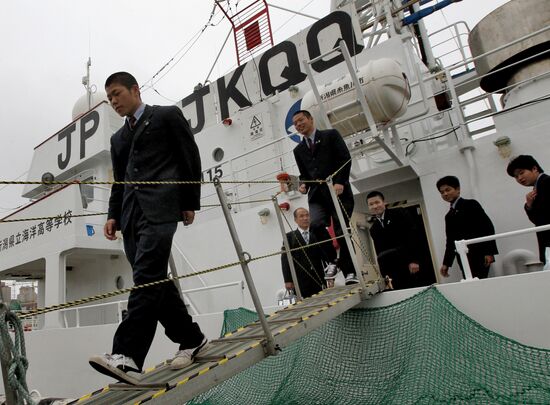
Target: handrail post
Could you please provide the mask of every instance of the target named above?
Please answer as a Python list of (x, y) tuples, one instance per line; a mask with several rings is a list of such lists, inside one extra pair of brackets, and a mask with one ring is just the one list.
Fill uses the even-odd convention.
[[(326, 179), (327, 184), (335, 209), (344, 236), (345, 242), (349, 251), (350, 257), (358, 279), (361, 286), (364, 292), (366, 288), (366, 284), (362, 274), (362, 272), (358, 265), (356, 255), (354, 254), (354, 250), (349, 230), (344, 219), (342, 208), (339, 203), (339, 201), (335, 191), (333, 185), (332, 177), (331, 176)], [(350, 219), (350, 227), (351, 225), (351, 217)]]
[(178, 274), (174, 258), (172, 252), (170, 252), (168, 264), (170, 270), (170, 274), (173, 280), (173, 282), (183, 302), (184, 298), (181, 286), (179, 282)]
[(117, 315), (118, 323), (120, 324), (122, 321), (122, 301), (118, 301), (117, 304)]
[(265, 314), (255, 287), (248, 265), (248, 261), (243, 250), (229, 209), (227, 203), (219, 178), (214, 178), (214, 183), (224, 216), (226, 220), (231, 237), (240, 262), (243, 273), (248, 286), (249, 291), (257, 313), (259, 317), (259, 321), (266, 336), (266, 346), (265, 348), (267, 355), (272, 355), (276, 354), (276, 350), (273, 335), (266, 320)]
[[(3, 354), (0, 358), (0, 362), (3, 380), (4, 388), (5, 393), (6, 405), (16, 405), (17, 403), (16, 393), (12, 388), (9, 383), (8, 374), (8, 364), (12, 359), (10, 350), (8, 349), (10, 346), (10, 342), (6, 342), (4, 336), (7, 335), (7, 339), (9, 339), (9, 334), (2, 334), (2, 340), (1, 344), (4, 350), (2, 350)], [(0, 316), (4, 318), (7, 316), (8, 308), (5, 303), (0, 303)]]
[(462, 264), (462, 268), (464, 273), (465, 280), (472, 280), (473, 278), (467, 255), (468, 251), (468, 248), (465, 240), (461, 240), (459, 241), (455, 241), (456, 250), (460, 258)]
[(299, 286), (293, 259), (292, 254), (288, 240), (287, 235), (285, 231), (281, 213), (276, 196), (272, 196), (274, 207), (281, 232), (286, 253), (286, 258), (288, 261), (295, 292), (298, 300), (303, 300)]

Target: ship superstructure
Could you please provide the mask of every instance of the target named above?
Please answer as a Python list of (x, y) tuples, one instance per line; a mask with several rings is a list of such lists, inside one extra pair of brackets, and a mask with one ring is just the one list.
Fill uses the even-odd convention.
[[(172, 274), (184, 275), (237, 261), (212, 181), (221, 179), (243, 245), (253, 258), (280, 250), (282, 237), (271, 200), (281, 189), (275, 178), (281, 173), (298, 174), (292, 151), (300, 139), (292, 126), (292, 113), (300, 109), (311, 110), (319, 128), (335, 127), (341, 132), (353, 158), (351, 180), (356, 201), (352, 222), (362, 248), (357, 250), (357, 264), (369, 280), (377, 277), (375, 255), (368, 232), (369, 220), (365, 199), (367, 192), (380, 189), (392, 205), (406, 207), (423, 230), (424, 248), (435, 281), (460, 281), (460, 271), (454, 267), (450, 280), (442, 280), (437, 272), (443, 256), (445, 234), (443, 218), (447, 210), (434, 183), (448, 173), (461, 178), (463, 194), (481, 201), (499, 233), (530, 227), (522, 207), (525, 191), (505, 174), (509, 156), (523, 153), (535, 155), (543, 167), (550, 166), (547, 135), (550, 86), (548, 47), (550, 40), (550, 6), (535, 0), (513, 0), (493, 12), (472, 31), (463, 23), (451, 24), (452, 38), (442, 38), (450, 31), (427, 33), (421, 19), (427, 11), (419, 2), (369, 1), (333, 1), (332, 12), (294, 36), (242, 62), (235, 70), (209, 83), (202, 84), (178, 102), (194, 131), (203, 163), (202, 208), (193, 227), (178, 229), (173, 246)], [(36, 147), (27, 180), (52, 180), (77, 183), (60, 185), (27, 184), (23, 194), (31, 203), (3, 220), (39, 218), (22, 222), (5, 222), (0, 229), (1, 279), (37, 279), (39, 308), (132, 286), (131, 275), (120, 241), (110, 242), (103, 237), (102, 227), (107, 209), (110, 185), (84, 184), (88, 181), (112, 181), (108, 139), (122, 122), (107, 103), (99, 100), (93, 108), (76, 112), (74, 121)], [(45, 394), (75, 396), (102, 384), (105, 380), (86, 367), (88, 354), (109, 350), (111, 336), (125, 309), (124, 295), (82, 307), (70, 308), (37, 317), (38, 330), (27, 333), (30, 385)], [(253, 306), (238, 266), (184, 279), (181, 285), (188, 307), (211, 337), (216, 337), (224, 309)], [(500, 253), (491, 271), (491, 278), (541, 270), (534, 233), (497, 241)], [(517, 283), (505, 278), (474, 284), (455, 284), (442, 288), (472, 316), (497, 285), (505, 291), (525, 291), (546, 274), (519, 276)], [(274, 308), (283, 283), (278, 255), (251, 266), (256, 287), (267, 312)], [(292, 186), (276, 196), (290, 225), (294, 208), (307, 207), (307, 199), (296, 191), (296, 178)], [(171, 356), (170, 346), (159, 335), (150, 357), (152, 362)], [(48, 378), (51, 353), (62, 347), (71, 353), (56, 364), (57, 379)], [(386, 292), (372, 305), (382, 305), (405, 298), (410, 292)], [(550, 347), (539, 339), (547, 330), (539, 326), (526, 337), (528, 344)], [(527, 23), (503, 28), (501, 22), (519, 12)], [(504, 335), (517, 333), (495, 321), (490, 326)], [(481, 321), (492, 316), (495, 309), (482, 311)], [(502, 304), (507, 307), (515, 306), (515, 299)], [(447, 43), (440, 55), (438, 44)]]

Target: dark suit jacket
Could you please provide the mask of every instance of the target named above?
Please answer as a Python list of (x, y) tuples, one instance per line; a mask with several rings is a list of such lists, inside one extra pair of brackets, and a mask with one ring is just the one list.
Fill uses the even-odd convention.
[[(550, 176), (543, 173), (538, 180), (536, 187), (537, 194), (530, 209), (525, 206), (525, 210), (531, 222), (537, 226), (550, 224)], [(546, 231), (542, 232), (538, 232), (537, 236), (539, 248), (539, 254), (541, 262), (545, 262), (545, 247), (550, 246), (550, 231)]]
[[(480, 204), (476, 200), (460, 198), (457, 203), (455, 209), (448, 212), (445, 217), (446, 241), (446, 247), (443, 264), (450, 267), (455, 259), (455, 240), (470, 239), (495, 234), (494, 226)], [(495, 241), (491, 241), (468, 245), (468, 256), (483, 261), (484, 256), (498, 254), (497, 246)]]
[(415, 229), (412, 222), (403, 208), (394, 208), (385, 210), (383, 222), (384, 227), (376, 217), (372, 221), (372, 225), (369, 230), (371, 236), (374, 242), (377, 256), (383, 256), (393, 251), (397, 253), (404, 263), (408, 264), (412, 262), (418, 263), (417, 251), (415, 235)]
[[(132, 131), (126, 123), (111, 137), (111, 156), (115, 181), (156, 181), (201, 180), (201, 167), (199, 151), (187, 121), (178, 106), (146, 106), (144, 112)], [(110, 196), (108, 218), (115, 219), (119, 229), (124, 229), (129, 220), (127, 207), (131, 197), (135, 197), (148, 221), (152, 223), (161, 223), (176, 222), (182, 220), (182, 211), (200, 209), (200, 183), (191, 185), (113, 185)]]
[[(338, 172), (333, 178), (333, 183), (344, 185), (344, 190), (340, 197), (343, 203), (354, 200), (349, 181), (349, 177), (351, 168), (351, 162), (345, 164), (350, 158), (350, 153), (343, 139), (337, 130), (331, 129), (329, 130), (317, 130), (315, 136), (315, 142), (314, 153), (312, 153), (306, 143), (305, 138), (295, 147), (294, 154), (300, 173), (300, 180), (324, 180), (338, 170)], [(308, 201), (323, 204), (333, 204), (326, 184), (306, 183), (308, 190)]]
[[(331, 240), (328, 242), (301, 250), (292, 252), (293, 259), (299, 286), (303, 297), (307, 297), (322, 291), (322, 285), (325, 284), (324, 277), (324, 267), (322, 262), (334, 262), (336, 258), (336, 252)], [(322, 227), (317, 227), (312, 225), (310, 228), (310, 243), (331, 239), (328, 231)], [(296, 230), (287, 233), (290, 248), (292, 249), (306, 245), (300, 230)], [(281, 254), (281, 261), (283, 276), (285, 282), (293, 282), (286, 253)]]

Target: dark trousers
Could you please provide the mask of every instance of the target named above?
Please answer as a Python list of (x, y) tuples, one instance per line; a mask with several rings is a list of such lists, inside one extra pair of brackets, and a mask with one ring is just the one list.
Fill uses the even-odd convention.
[[(122, 354), (132, 358), (137, 366), (141, 369), (156, 332), (157, 322), (161, 323), (165, 329), (166, 336), (179, 345), (180, 350), (198, 346), (204, 337), (197, 323), (193, 322), (177, 289), (172, 280), (155, 286), (134, 290), (130, 294), (128, 302), (128, 311), (127, 316), (120, 324), (114, 336), (112, 354)], [(123, 232), (125, 252), (128, 260), (132, 267), (134, 284), (138, 285), (160, 280), (167, 278), (167, 271), (173, 236), (177, 227), (177, 223), (152, 224), (147, 221), (137, 202), (134, 198), (127, 208), (131, 210), (130, 219)]]
[[(472, 275), (474, 278), (476, 277), (480, 279), (484, 279), (488, 277), (489, 269), (490, 271), (490, 266), (485, 266), (485, 255), (467, 253), (469, 254), (467, 255)], [(457, 261), (459, 265), (460, 269), (462, 273), (462, 277), (465, 278), (465, 274), (464, 272), (462, 263), (459, 255), (456, 255)]]
[[(343, 235), (343, 229), (338, 219), (335, 207), (332, 203), (322, 202), (314, 202), (310, 201), (309, 203), (310, 219), (311, 223), (320, 225), (324, 227), (329, 227), (331, 223), (331, 217), (333, 222), (335, 235), (339, 236)], [(349, 274), (356, 274), (347, 244), (344, 237), (338, 239), (340, 250), (338, 261), (338, 265), (345, 277)], [(351, 201), (341, 202), (345, 210), (344, 216), (345, 228), (349, 228), (349, 222), (348, 217), (351, 217), (354, 206), (353, 198)]]
[(398, 248), (393, 248), (384, 251), (378, 254), (377, 259), (381, 274), (384, 277), (388, 276), (391, 280), (392, 286), (394, 290), (405, 289), (413, 287), (415, 281), (409, 270), (407, 261), (403, 259), (404, 255), (403, 251)]

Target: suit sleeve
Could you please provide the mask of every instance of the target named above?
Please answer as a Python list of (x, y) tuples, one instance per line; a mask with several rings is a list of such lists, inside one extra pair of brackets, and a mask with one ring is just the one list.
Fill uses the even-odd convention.
[(537, 204), (535, 208), (528, 209), (525, 205), (525, 210), (528, 217), (530, 221), (534, 224), (539, 226), (541, 225), (550, 224), (550, 176), (546, 176), (540, 179), (540, 183), (537, 188), (537, 195), (535, 200)]
[[(113, 219), (116, 221), (117, 229), (120, 229), (120, 223), (122, 204), (124, 189), (124, 185), (120, 184), (113, 184), (111, 188), (110, 199), (109, 197), (108, 219)], [(111, 137), (111, 157), (113, 173), (113, 177), (116, 182), (120, 181), (124, 181), (125, 168), (121, 167), (120, 159), (117, 155), (113, 140), (116, 134)]]
[[(300, 155), (299, 146), (297, 146), (293, 151), (300, 175), (299, 176), (300, 181), (307, 180), (312, 180), (311, 176), (310, 176), (308, 171), (302, 160)], [(308, 191), (310, 187), (310, 183), (305, 183), (306, 189)]]
[[(290, 266), (288, 262), (288, 259), (284, 245), (284, 243), (282, 248), (283, 252), (281, 255), (281, 269), (282, 267), (283, 278), (285, 283), (289, 282), (293, 282), (290, 269)], [(292, 236), (288, 234), (287, 235), (290, 245), (291, 241)]]
[(443, 265), (448, 266), (446, 267), (451, 267), (454, 261), (455, 255), (455, 246), (454, 242), (455, 240), (452, 227), (449, 222), (447, 215), (445, 219), (446, 247), (443, 261)]
[[(167, 115), (176, 151), (177, 159), (180, 166), (180, 172), (181, 180), (188, 181), (201, 181), (201, 163), (199, 150), (188, 122), (185, 118), (180, 108), (173, 106)], [(181, 211), (192, 210), (199, 210), (200, 206), (201, 184), (188, 184), (180, 186), (180, 201), (182, 202)]]
[[(478, 237), (486, 236), (495, 234), (494, 225), (477, 200), (471, 200), (471, 211), (472, 225), (470, 226), (475, 226), (477, 228), (476, 233)], [(479, 247), (485, 255), (494, 255), (499, 253), (497, 248), (496, 241), (492, 240), (494, 241), (490, 241), (479, 243)]]
[(406, 255), (407, 263), (419, 263), (417, 253), (419, 250), (418, 243), (418, 231), (414, 224), (412, 219), (405, 210), (401, 208), (396, 208), (398, 209), (394, 209), (397, 216), (399, 227), (403, 239), (402, 242)]
[(332, 149), (334, 154), (334, 162), (337, 172), (333, 178), (333, 183), (340, 184), (345, 184), (349, 182), (349, 178), (351, 169), (351, 157), (348, 148), (339, 132), (336, 130), (332, 130), (329, 135), (331, 140)]

